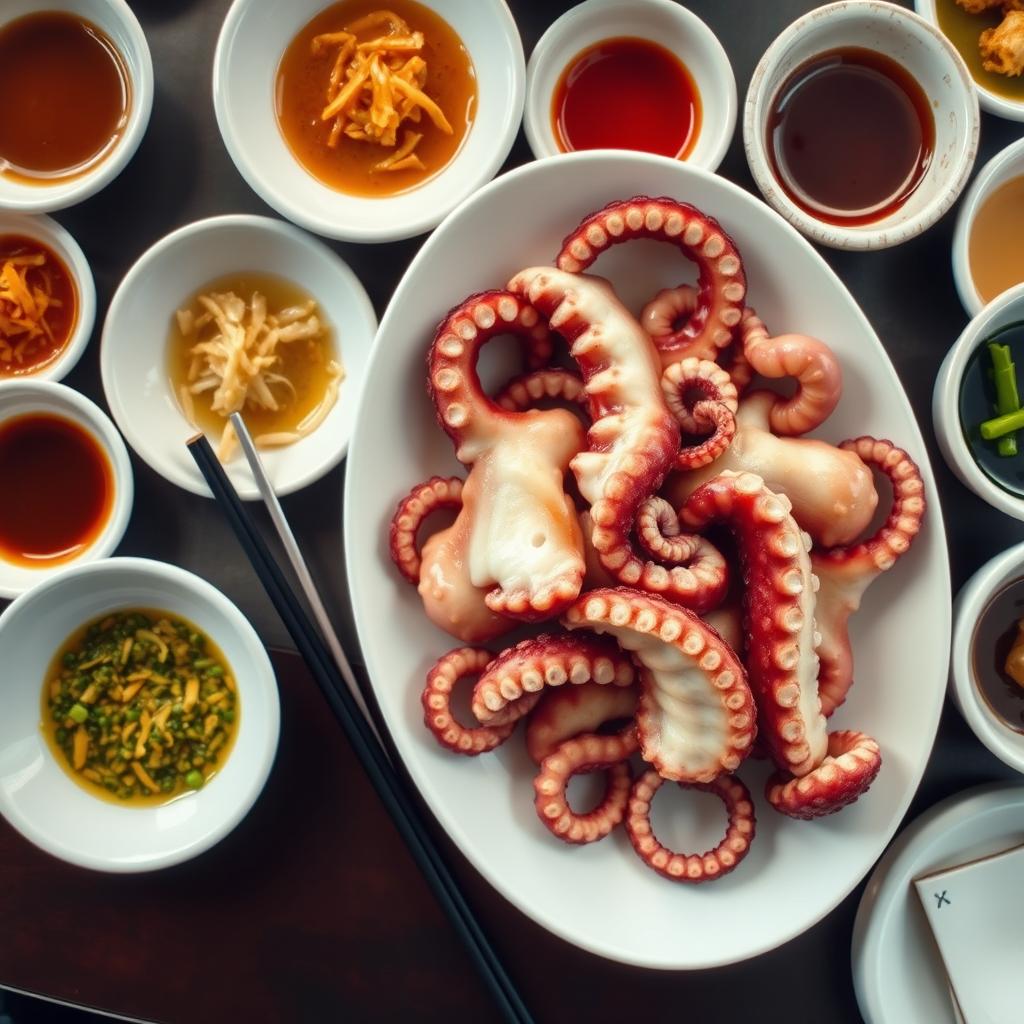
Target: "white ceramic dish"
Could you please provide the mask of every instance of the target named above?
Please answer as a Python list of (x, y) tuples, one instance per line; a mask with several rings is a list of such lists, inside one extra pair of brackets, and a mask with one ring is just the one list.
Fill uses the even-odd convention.
[[(972, 77), (982, 110), (1000, 117), (1016, 121), (1024, 121), (1024, 101), (1016, 100), (1002, 96), (988, 88)], [(914, 7), (917, 13), (934, 25), (938, 25), (935, 0), (914, 0)]]
[(962, 203), (958, 213), (952, 248), (952, 265), (955, 284), (962, 304), (969, 315), (974, 316), (980, 312), (985, 304), (974, 282), (969, 262), (969, 249), (971, 230), (979, 210), (996, 189), (1011, 179), (1024, 175), (1024, 137), (1008, 146), (987, 162), (975, 178)]
[(979, 345), (998, 328), (1024, 318), (1024, 283), (1004, 292), (985, 307), (971, 320), (947, 354), (938, 372), (933, 390), (932, 407), (933, 424), (940, 449), (948, 465), (962, 483), (989, 504), (1016, 519), (1024, 521), (1024, 500), (999, 487), (980, 468), (972, 456), (964, 434), (959, 413), (959, 399), (963, 375), (971, 356)]
[(728, 56), (716, 36), (700, 18), (673, 0), (586, 0), (555, 21), (536, 44), (528, 64), (524, 124), (525, 133), (536, 159), (561, 154), (552, 126), (552, 101), (562, 72), (580, 52), (603, 40), (620, 37), (636, 37), (653, 41), (673, 52), (691, 73), (698, 90), (702, 110), (699, 134), (685, 162), (713, 171), (719, 166), (732, 139), (737, 115), (736, 83)]
[(978, 787), (956, 795), (934, 806), (914, 821), (897, 838), (875, 869), (861, 900), (854, 926), (852, 949), (853, 978), (859, 1006), (867, 1024), (956, 1024), (946, 973), (911, 881), (916, 877), (1008, 849), (1024, 842), (1024, 786), (997, 784)]
[[(1024, 576), (1024, 543), (1019, 543), (994, 557), (975, 572), (957, 595), (954, 608), (949, 687), (950, 696), (977, 737), (995, 756), (1017, 771), (1024, 773), (1024, 734), (1015, 732), (993, 713), (978, 691), (974, 681), (972, 642), (975, 630), (988, 603), (1007, 584)], [(1006, 622), (1007, 629), (1012, 626), (1013, 622)]]
[(57, 181), (52, 184), (28, 184), (0, 175), (0, 209), (32, 213), (50, 212), (72, 206), (94, 195), (117, 177), (134, 155), (145, 133), (150, 117), (154, 93), (152, 60), (145, 35), (135, 15), (125, 0), (4, 0), (0, 17), (0, 26), (22, 16), (42, 11), (61, 10), (85, 18), (103, 30), (117, 48), (124, 61), (131, 84), (131, 97), (127, 123), (123, 135), (107, 156), (78, 176)]
[(472, 58), (477, 78), (477, 104), (473, 122), (459, 151), (444, 169), (416, 188), (388, 198), (370, 198), (348, 195), (325, 186), (303, 168), (292, 154), (278, 127), (275, 111), (275, 80), (280, 59), (291, 40), (318, 12), (329, 5), (329, 0), (296, 0), (290, 4), (264, 0), (235, 0), (222, 27), (214, 58), (213, 94), (216, 116), (224, 143), (239, 172), (262, 199), (288, 219), (321, 235), (350, 241), (383, 242), (411, 237), (432, 229), (452, 208), (495, 175), (511, 149), (521, 120), (525, 87), (525, 62), (518, 30), (504, 0), (430, 0), (427, 4), (455, 30)]
[[(837, 277), (804, 239), (762, 203), (727, 181), (668, 158), (602, 151), (540, 161), (505, 174), (453, 213), (426, 243), (399, 284), (382, 324), (359, 410), (346, 476), (345, 539), (348, 578), (362, 650), (386, 721), (408, 770), (431, 808), (461, 850), (499, 891), (541, 925), (580, 947), (612, 959), (662, 969), (704, 968), (753, 957), (796, 936), (832, 909), (871, 867), (903, 816), (924, 768), (938, 722), (948, 667), (949, 581), (941, 511), (922, 438), (890, 362), (866, 319)], [(388, 524), (395, 504), (414, 484), (434, 474), (464, 474), (427, 398), (424, 361), (436, 324), (450, 307), (475, 291), (503, 285), (519, 268), (551, 261), (565, 235), (587, 214), (616, 199), (641, 193), (679, 197), (720, 219), (744, 255), (751, 302), (776, 330), (801, 330), (828, 340), (844, 364), (845, 394), (822, 434), (833, 441), (870, 432), (902, 444), (922, 468), (929, 507), (925, 528), (904, 561), (877, 583), (852, 625), (858, 681), (834, 722), (862, 729), (879, 739), (886, 763), (868, 795), (847, 811), (813, 824), (784, 819), (768, 810), (760, 797), (766, 766), (749, 763), (741, 771), (758, 799), (758, 837), (741, 868), (715, 884), (693, 888), (670, 884), (641, 864), (621, 832), (587, 848), (571, 848), (551, 837), (534, 812), (531, 765), (518, 739), (471, 763), (440, 748), (423, 726), (419, 697), (426, 671), (456, 640), (429, 624), (416, 591), (399, 577), (388, 556)], [(628, 306), (636, 311), (654, 292), (691, 275), (690, 265), (670, 246), (645, 242), (616, 247), (597, 262), (595, 272), (610, 278)], [(906, 644), (907, 635), (935, 637), (927, 646)]]
[[(113, 499), (106, 523), (91, 544), (72, 559), (54, 566), (31, 568), (0, 559), (0, 598), (12, 598), (63, 571), (69, 566), (103, 559), (114, 551), (124, 535), (131, 513), (134, 497), (133, 473), (127, 449), (115, 426), (99, 407), (75, 390), (60, 384), (31, 379), (19, 379), (0, 382), (0, 424), (17, 417), (35, 413), (52, 414), (73, 422), (89, 434), (105, 454), (113, 476)], [(17, 485), (5, 486), (5, 500), (17, 500)]]
[[(219, 841), (240, 822), (260, 794), (275, 757), (279, 731), (279, 703), (274, 673), (261, 639), (239, 610), (212, 585), (178, 567), (144, 559), (120, 558), (67, 570), (19, 598), (0, 617), (0, 661), (5, 667), (0, 685), (5, 713), (0, 719), (0, 812), (15, 829), (46, 852), (78, 866), (112, 872), (141, 872), (166, 867), (194, 857)], [(214, 778), (204, 788), (161, 806), (131, 807), (97, 798), (73, 781), (51, 751), (40, 728), (42, 689), (51, 658), (67, 638), (82, 625), (111, 611), (132, 608), (154, 608), (184, 617), (204, 631), (222, 651), (233, 672), (240, 700), (234, 745)]]
[[(36, 372), (22, 376), (17, 379), (61, 381), (77, 364), (89, 343), (95, 322), (96, 300), (94, 280), (89, 263), (81, 248), (70, 233), (52, 218), (45, 216), (29, 216), (0, 210), (0, 235), (10, 234), (34, 239), (51, 249), (61, 260), (72, 276), (77, 294), (78, 306), (75, 324), (70, 337), (57, 357)], [(0, 375), (0, 380), (11, 379)]]
[[(821, 244), (840, 249), (873, 250), (899, 245), (926, 230), (951, 207), (966, 183), (976, 157), (980, 128), (978, 101), (969, 72), (959, 54), (937, 28), (906, 9), (876, 0), (842, 0), (816, 9), (795, 21), (771, 44), (754, 71), (744, 105), (743, 135), (748, 163), (755, 180), (766, 201), (804, 234)], [(872, 223), (855, 226), (835, 225), (819, 219), (795, 204), (778, 184), (768, 159), (766, 126), (771, 105), (778, 90), (793, 71), (812, 57), (828, 50), (852, 46), (866, 48), (888, 55), (915, 77), (931, 103), (935, 127), (934, 149), (929, 168), (911, 196), (894, 213)]]
[[(125, 276), (113, 298), (104, 326), (100, 361), (105, 394), (115, 420), (137, 454), (168, 481), (204, 497), (211, 494), (185, 446), (196, 430), (183, 415), (168, 378), (167, 343), (175, 311), (201, 286), (225, 275), (255, 271), (282, 276), (305, 289), (319, 303), (319, 316), (333, 327), (335, 345), (346, 372), (337, 402), (318, 429), (292, 445), (267, 450), (261, 455), (278, 495), (291, 493), (322, 477), (346, 455), (355, 409), (376, 327), (376, 318), (364, 288), (349, 267), (328, 247), (296, 227), (271, 218), (237, 215), (210, 218), (185, 226), (163, 238), (143, 254)], [(248, 500), (259, 499), (258, 487), (241, 455), (228, 463), (228, 474), (241, 497)]]

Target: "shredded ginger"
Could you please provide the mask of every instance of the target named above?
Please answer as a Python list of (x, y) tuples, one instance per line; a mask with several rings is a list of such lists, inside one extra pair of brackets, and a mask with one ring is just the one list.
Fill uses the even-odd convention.
[(30, 360), (35, 347), (44, 342), (52, 346), (56, 343), (46, 317), (48, 310), (61, 307), (61, 301), (53, 297), (52, 283), (45, 253), (41, 251), (10, 256), (0, 259), (0, 369), (14, 369)]

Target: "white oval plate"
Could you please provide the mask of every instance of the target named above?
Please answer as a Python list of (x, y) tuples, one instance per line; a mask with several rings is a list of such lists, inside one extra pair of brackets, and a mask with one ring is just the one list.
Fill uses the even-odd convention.
[[(631, 153), (593, 151), (530, 164), (495, 180), (451, 214), (423, 246), (393, 296), (375, 343), (350, 449), (344, 505), (348, 578), (358, 632), (377, 698), (406, 767), (438, 819), (471, 862), (502, 894), (537, 922), (573, 944), (615, 960), (661, 969), (703, 968), (739, 961), (773, 948), (810, 927), (847, 895), (880, 855), (910, 803), (933, 742), (946, 684), (951, 590), (941, 513), (922, 438), (895, 372), (874, 332), (849, 293), (812, 247), (773, 211), (733, 184), (674, 160)], [(748, 858), (732, 875), (695, 888), (667, 882), (639, 862), (621, 831), (587, 848), (573, 848), (552, 837), (534, 813), (531, 766), (517, 736), (496, 753), (470, 760), (441, 749), (423, 727), (419, 694), (432, 661), (458, 643), (428, 622), (416, 591), (395, 572), (388, 554), (388, 523), (396, 502), (412, 485), (434, 474), (464, 474), (436, 420), (426, 391), (425, 358), (435, 326), (450, 307), (477, 290), (501, 286), (520, 268), (551, 261), (562, 239), (588, 212), (637, 193), (675, 196), (715, 216), (734, 237), (745, 259), (751, 301), (776, 332), (798, 330), (825, 338), (842, 359), (846, 393), (821, 435), (835, 441), (868, 433), (902, 444), (922, 468), (929, 507), (925, 528), (906, 559), (872, 586), (865, 606), (852, 622), (858, 681), (834, 726), (862, 728), (880, 741), (885, 761), (880, 776), (865, 799), (829, 819), (808, 823), (777, 816), (761, 798), (765, 766), (753, 764), (740, 769), (757, 799), (758, 834)], [(615, 247), (596, 264), (634, 311), (658, 289), (693, 278), (692, 265), (668, 244), (636, 242)]]

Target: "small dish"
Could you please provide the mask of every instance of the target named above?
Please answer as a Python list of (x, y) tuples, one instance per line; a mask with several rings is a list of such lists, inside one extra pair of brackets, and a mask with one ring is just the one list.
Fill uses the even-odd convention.
[[(240, 822), (260, 794), (274, 760), (279, 734), (279, 702), (274, 673), (260, 637), (238, 609), (211, 584), (177, 567), (146, 559), (118, 558), (65, 570), (16, 600), (0, 617), (0, 660), (6, 667), (0, 687), (5, 712), (0, 718), (0, 812), (25, 838), (52, 855), (78, 866), (109, 872), (140, 872), (166, 867), (194, 857), (219, 841)], [(202, 629), (222, 651), (237, 680), (240, 713), (233, 747), (214, 779), (200, 790), (161, 806), (125, 806), (94, 796), (73, 781), (51, 751), (40, 726), (42, 688), (51, 659), (69, 635), (84, 624), (116, 609), (154, 608), (180, 615)]]
[[(965, 59), (970, 69), (973, 83), (979, 98), (981, 109), (996, 116), (1015, 121), (1024, 121), (1024, 100), (1014, 99), (1000, 94), (985, 84), (985, 77), (995, 77), (980, 67), (980, 60), (976, 71), (973, 62)], [(918, 14), (941, 29), (936, 0), (914, 0), (914, 8)], [(986, 23), (978, 23), (977, 36), (983, 29)]]
[(495, 175), (512, 147), (521, 119), (525, 86), (525, 61), (516, 24), (503, 0), (431, 0), (427, 5), (449, 23), (461, 39), (475, 67), (477, 87), (476, 113), (460, 149), (443, 169), (419, 186), (385, 198), (368, 198), (337, 191), (321, 183), (299, 164), (280, 131), (275, 112), (275, 78), (280, 58), (295, 35), (325, 5), (327, 0), (301, 0), (287, 4), (271, 4), (258, 0), (235, 0), (223, 24), (214, 57), (213, 94), (217, 122), (226, 147), (241, 175), (261, 198), (286, 218), (320, 235), (349, 241), (384, 242), (412, 237), (433, 229), (450, 210)]
[(58, 355), (38, 371), (13, 378), (0, 374), (0, 381), (15, 379), (26, 379), (60, 381), (75, 367), (89, 343), (95, 322), (96, 302), (95, 284), (89, 263), (81, 248), (68, 231), (52, 218), (45, 216), (30, 217), (25, 215), (0, 211), (0, 235), (19, 235), (37, 240), (52, 250), (62, 261), (72, 276), (77, 294), (78, 306), (74, 328), (68, 340)]
[(978, 212), (995, 190), (1011, 179), (1024, 176), (1024, 139), (1020, 139), (1008, 146), (987, 162), (974, 179), (959, 209), (953, 241), (952, 260), (954, 280), (962, 305), (970, 316), (978, 315), (985, 304), (973, 279), (969, 256), (971, 232)]
[[(134, 485), (131, 464), (125, 444), (114, 425), (101, 409), (78, 392), (61, 384), (29, 379), (0, 381), (0, 425), (20, 416), (35, 413), (48, 413), (73, 422), (94, 440), (108, 460), (113, 480), (113, 495), (106, 521), (88, 547), (65, 562), (33, 569), (0, 558), (0, 597), (12, 598), (65, 570), (70, 566), (106, 558), (119, 544), (127, 527), (134, 501)], [(16, 499), (16, 488), (7, 487), (6, 500)]]
[(114, 44), (123, 59), (131, 85), (131, 96), (127, 124), (121, 137), (109, 154), (79, 176), (59, 180), (51, 184), (28, 184), (0, 175), (0, 209), (31, 213), (51, 212), (72, 206), (94, 195), (117, 177), (133, 157), (148, 127), (154, 94), (152, 61), (145, 35), (135, 15), (125, 0), (6, 0), (0, 18), (0, 26), (28, 14), (54, 10), (68, 12), (90, 21), (104, 32)]
[(524, 129), (534, 156), (538, 159), (562, 154), (552, 124), (552, 106), (561, 75), (578, 54), (600, 41), (618, 38), (639, 38), (657, 43), (675, 55), (690, 72), (698, 91), (701, 116), (697, 139), (685, 159), (687, 163), (713, 171), (718, 168), (732, 139), (737, 115), (737, 95), (734, 75), (726, 52), (710, 28), (691, 11), (672, 0), (586, 0), (554, 21), (536, 45), (528, 63)]
[(978, 347), (998, 329), (1024, 319), (1024, 283), (1003, 293), (986, 306), (969, 323), (947, 354), (938, 372), (933, 390), (932, 409), (933, 423), (940, 449), (948, 465), (962, 483), (989, 504), (1013, 518), (1024, 521), (1024, 499), (999, 486), (979, 467), (966, 437), (960, 414), (960, 400), (965, 372)]
[[(755, 70), (745, 99), (743, 133), (748, 164), (760, 191), (771, 206), (812, 240), (835, 249), (874, 250), (901, 244), (925, 231), (951, 207), (966, 183), (976, 156), (980, 129), (979, 103), (968, 70), (959, 54), (937, 28), (920, 17), (893, 4), (869, 0), (841, 0), (816, 9), (792, 23), (768, 48)], [(899, 64), (919, 84), (932, 109), (935, 137), (930, 164), (916, 188), (898, 208), (879, 219), (861, 225), (833, 224), (810, 214), (795, 203), (780, 186), (769, 160), (766, 128), (772, 101), (791, 73), (813, 57), (841, 47), (857, 47), (880, 53)]]
[[(322, 318), (333, 327), (335, 342), (345, 373), (338, 400), (319, 427), (296, 443), (265, 451), (263, 459), (278, 495), (290, 494), (320, 478), (345, 456), (366, 364), (376, 329), (376, 318), (364, 288), (349, 267), (327, 246), (292, 225), (267, 217), (232, 215), (211, 218), (192, 223), (165, 236), (142, 255), (125, 276), (113, 297), (103, 330), (100, 359), (103, 387), (114, 419), (137, 454), (165, 479), (195, 494), (211, 496), (184, 443), (197, 431), (181, 410), (170, 384), (167, 347), (174, 312), (201, 286), (231, 273), (256, 272), (285, 276), (317, 299)], [(235, 457), (226, 469), (241, 498), (256, 501), (260, 494), (244, 459)]]

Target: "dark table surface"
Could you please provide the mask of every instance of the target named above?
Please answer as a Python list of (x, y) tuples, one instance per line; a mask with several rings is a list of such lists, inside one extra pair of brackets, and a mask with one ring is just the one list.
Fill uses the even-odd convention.
[[(233, 1019), (261, 1021), (494, 1019), (493, 1009), (445, 920), (424, 887), (296, 659), (278, 655), (283, 715), (280, 753), (268, 788), (242, 826), (220, 846), (192, 863), (151, 876), (115, 878), (81, 872), (47, 858), (0, 822), (0, 984), (140, 1019), (193, 1024)], [(599, 960), (547, 934), (504, 901), (448, 846), (467, 893), (538, 1020), (623, 1020), (629, 1015), (673, 1012), (711, 1024), (750, 1019), (812, 1024), (860, 1021), (848, 965), (851, 929), (862, 885), (819, 925), (778, 950), (734, 967), (689, 974), (647, 972)], [(80, 242), (94, 269), (99, 301), (97, 336), (107, 302), (129, 265), (150, 244), (181, 224), (226, 211), (274, 214), (246, 186), (229, 159), (216, 128), (210, 92), (212, 55), (228, 0), (132, 0), (152, 47), (157, 89), (150, 128), (135, 158), (118, 180), (98, 196), (57, 216)], [(895, 249), (869, 254), (823, 252), (849, 287), (890, 352), (928, 441), (946, 517), (954, 590), (986, 559), (1024, 537), (1024, 527), (991, 509), (953, 479), (936, 448), (929, 418), (932, 383), (942, 357), (967, 321), (953, 287), (949, 257), (955, 210), (922, 237)], [(169, 560), (209, 578), (240, 606), (270, 645), (286, 645), (284, 631), (214, 504), (175, 489), (135, 458), (136, 510), (119, 553)], [(347, 597), (340, 532), (343, 466), (284, 503), (348, 648), (357, 651)], [(773, 38), (796, 17), (816, 5), (805, 0), (690, 0), (689, 5), (720, 36), (733, 62), (741, 103), (754, 65)], [(909, 817), (973, 783), (1016, 776), (980, 746), (953, 708), (947, 707), (932, 757)], [(374, 247), (331, 243), (359, 274), (380, 314), (422, 239)], [(545, 28), (572, 3), (510, 0), (528, 54)], [(979, 165), (1022, 133), (1022, 125), (984, 115)], [(67, 382), (103, 404), (96, 339)], [(754, 192), (738, 130), (719, 172)], [(521, 133), (505, 169), (532, 158)]]

